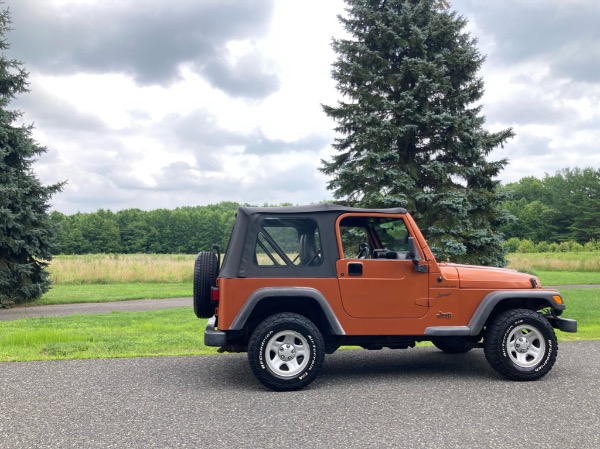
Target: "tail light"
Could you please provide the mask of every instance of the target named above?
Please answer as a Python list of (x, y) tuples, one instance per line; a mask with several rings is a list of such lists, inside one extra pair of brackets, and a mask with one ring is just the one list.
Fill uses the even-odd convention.
[(212, 286), (214, 287), (211, 287), (211, 301), (214, 303), (218, 303), (219, 301), (219, 289), (220, 288)]

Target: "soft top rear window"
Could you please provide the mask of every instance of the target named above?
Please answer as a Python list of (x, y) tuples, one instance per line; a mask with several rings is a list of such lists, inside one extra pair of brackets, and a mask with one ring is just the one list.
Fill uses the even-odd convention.
[(262, 219), (255, 246), (254, 257), (255, 264), (261, 267), (311, 267), (321, 265), (323, 258), (319, 230), (316, 220), (309, 218), (265, 218)]

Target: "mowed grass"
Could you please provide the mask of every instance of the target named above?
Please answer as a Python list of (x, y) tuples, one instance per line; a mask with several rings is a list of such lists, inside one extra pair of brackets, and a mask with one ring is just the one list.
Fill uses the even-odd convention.
[(203, 343), (203, 330), (207, 320), (198, 320), (191, 310), (186, 308), (141, 312), (100, 314), (92, 315), (75, 315), (63, 317), (31, 318), (13, 321), (0, 322), (0, 361), (64, 360), (69, 359), (156, 356), (216, 354), (216, 348), (206, 348)]
[(554, 271), (539, 271), (541, 270), (533, 271), (532, 269), (532, 273), (539, 277), (541, 284), (545, 287), (569, 285), (600, 285), (600, 272), (576, 272)]
[(139, 299), (153, 299), (187, 297), (191, 297), (193, 292), (193, 286), (190, 281), (189, 283), (132, 283), (110, 284), (78, 284), (54, 285), (50, 291), (45, 294), (39, 299), (33, 302), (28, 303), (27, 306), (62, 304), (87, 303), (92, 302), (108, 302)]
[(569, 289), (565, 288), (560, 291), (563, 296), (566, 305), (566, 309), (562, 315), (566, 318), (576, 319), (578, 322), (578, 333), (564, 333), (557, 330), (557, 335), (560, 341), (593, 340), (600, 340), (600, 288), (577, 288)]

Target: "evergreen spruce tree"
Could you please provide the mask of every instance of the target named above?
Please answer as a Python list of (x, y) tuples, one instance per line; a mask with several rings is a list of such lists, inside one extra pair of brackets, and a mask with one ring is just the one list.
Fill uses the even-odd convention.
[(9, 47), (5, 37), (10, 28), (10, 13), (7, 10), (0, 12), (0, 307), (28, 301), (36, 298), (49, 289), (50, 281), (45, 267), (52, 256), (51, 252), (54, 235), (54, 230), (48, 214), (48, 202), (53, 194), (61, 190), (62, 184), (43, 186), (33, 173), (32, 165), (36, 158), (47, 150), (35, 143), (31, 136), (32, 127), (14, 125), (22, 115), (19, 111), (7, 110), (9, 103), (18, 94), (27, 92), (27, 74), (20, 62), (6, 57), (5, 52)]
[(328, 161), (323, 161), (322, 172), (333, 176), (328, 185), (335, 197), (350, 204), (368, 207), (405, 207), (413, 213), (433, 250), (440, 259), (499, 266), (505, 265), (502, 237), (497, 228), (506, 220), (498, 206), (502, 198), (494, 179), (506, 164), (506, 159), (488, 163), (485, 156), (514, 135), (511, 128), (492, 133), (485, 130), (480, 105), (484, 84), (477, 74), (485, 58), (476, 49), (476, 40), (464, 31), (466, 19), (449, 10), (447, 2), (438, 0), (347, 0), (346, 15), (338, 17), (348, 33), (348, 38), (333, 40), (333, 48), (339, 57), (333, 65), (332, 75), (343, 98), (336, 106), (323, 106), (324, 110), (336, 123), (337, 137), (333, 145), (337, 153)]

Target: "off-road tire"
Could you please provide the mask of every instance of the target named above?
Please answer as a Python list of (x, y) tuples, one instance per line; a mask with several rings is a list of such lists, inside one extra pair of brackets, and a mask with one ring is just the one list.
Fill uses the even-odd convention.
[(211, 287), (216, 286), (216, 281), (218, 273), (218, 261), (216, 256), (213, 252), (205, 251), (199, 253), (196, 258), (194, 268), (193, 291), (193, 300), (194, 312), (198, 318), (208, 318), (214, 315), (215, 307), (211, 299)]
[(265, 386), (276, 391), (288, 391), (302, 389), (312, 382), (316, 377), (323, 363), (325, 351), (324, 340), (319, 330), (312, 321), (301, 315), (290, 313), (280, 313), (268, 317), (257, 326), (250, 338), (248, 346), (248, 357), (250, 366), (257, 379)]
[(508, 379), (518, 381), (533, 381), (541, 378), (550, 371), (556, 360), (558, 348), (557, 341), (554, 331), (548, 320), (538, 313), (528, 309), (512, 309), (498, 315), (488, 327), (484, 341), (484, 350), (486, 359), (493, 369)]
[(465, 353), (472, 349), (472, 345), (465, 338), (459, 337), (446, 337), (441, 339), (431, 340), (435, 347), (446, 353), (451, 354), (458, 354)]

